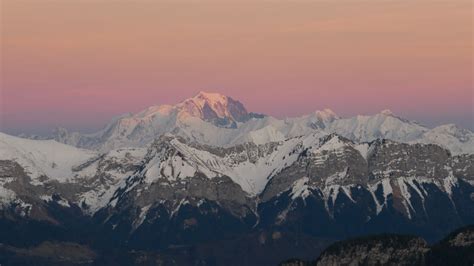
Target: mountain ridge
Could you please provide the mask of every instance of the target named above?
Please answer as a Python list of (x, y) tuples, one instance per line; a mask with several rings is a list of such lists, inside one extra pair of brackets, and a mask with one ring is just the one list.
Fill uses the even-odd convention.
[(269, 116), (248, 112), (242, 103), (231, 98), (220, 94), (200, 91), (196, 96), (185, 100), (175, 105), (162, 105), (150, 107), (136, 114), (128, 114), (115, 118), (102, 130), (92, 134), (69, 133), (66, 129), (60, 128), (53, 133), (53, 138), (60, 142), (79, 147), (104, 151), (122, 147), (144, 147), (161, 135), (168, 133), (180, 136), (190, 141), (216, 146), (231, 146), (248, 142), (259, 144), (281, 141), (293, 137), (310, 134), (315, 131), (338, 134), (357, 142), (367, 142), (380, 138), (390, 139), (401, 142), (414, 143), (434, 143), (449, 149), (455, 154), (468, 153), (474, 153), (474, 133), (467, 129), (462, 129), (451, 124), (443, 125), (431, 129), (409, 120), (399, 117), (389, 110), (383, 110), (379, 113), (374, 115), (358, 115), (354, 117), (342, 118), (328, 108), (299, 117), (280, 119)]
[[(0, 238), (4, 244), (25, 247), (48, 241), (60, 241), (85, 243), (108, 252), (117, 248), (143, 252), (147, 250), (174, 251), (166, 254), (173, 260), (183, 252), (190, 252), (186, 257), (200, 256), (186, 249), (197, 245), (215, 249), (207, 243), (220, 243), (232, 246), (254, 247), (256, 251), (249, 258), (267, 262), (262, 256), (275, 249), (287, 258), (293, 253), (303, 257), (310, 247), (292, 246), (293, 241), (303, 241), (318, 250), (329, 241), (370, 234), (387, 233), (417, 234), (432, 242), (454, 229), (474, 222), (474, 157), (471, 132), (448, 124), (431, 130), (385, 111), (376, 115), (341, 118), (329, 109), (298, 118), (281, 120), (268, 116), (255, 117), (236, 104), (238, 111), (227, 110), (228, 99), (201, 95), (176, 107), (168, 106), (153, 107), (135, 115), (122, 116), (98, 133), (87, 138), (76, 133), (71, 140), (65, 131), (62, 142), (75, 141), (80, 148), (55, 141), (25, 139), (0, 133), (0, 225), (12, 230), (0, 230)], [(79, 247), (70, 246), (74, 250), (83, 250)]]

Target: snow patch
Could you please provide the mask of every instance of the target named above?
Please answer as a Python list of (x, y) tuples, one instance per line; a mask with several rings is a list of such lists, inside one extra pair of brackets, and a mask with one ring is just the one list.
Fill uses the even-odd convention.
[(150, 204), (151, 205), (147, 205), (141, 208), (137, 219), (134, 221), (132, 225), (134, 229), (136, 229), (145, 221), (146, 217), (147, 214), (152, 205)]
[(307, 177), (303, 177), (294, 182), (292, 186), (292, 190), (290, 194), (292, 199), (295, 200), (295, 199), (300, 197), (303, 199), (304, 199), (310, 195), (311, 193), (308, 186), (309, 178)]

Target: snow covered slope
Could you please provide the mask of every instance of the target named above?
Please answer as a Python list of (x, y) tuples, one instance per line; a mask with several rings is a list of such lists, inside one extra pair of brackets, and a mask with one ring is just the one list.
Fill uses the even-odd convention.
[[(20, 138), (0, 133), (0, 174), (3, 178), (0, 182), (3, 192), (0, 198), (7, 196), (13, 200), (18, 200), (24, 197), (30, 199), (34, 198), (51, 201), (54, 194), (62, 194), (64, 198), (61, 202), (65, 204), (74, 203), (85, 208), (92, 213), (105, 205), (121, 182), (135, 171), (136, 166), (144, 157), (147, 149), (133, 148), (127, 148), (110, 151), (104, 154), (67, 145), (51, 140), (32, 140)], [(32, 194), (26, 188), (33, 190), (37, 195)], [(12, 190), (7, 187), (16, 188)]]
[[(419, 143), (409, 144), (380, 139), (370, 142), (358, 143), (334, 133), (329, 134), (317, 131), (310, 134), (258, 145), (250, 142), (230, 147), (217, 147), (187, 141), (182, 137), (165, 133), (146, 148), (121, 148), (102, 153), (80, 149), (52, 141), (28, 140), (0, 134), (0, 210), (31, 219), (58, 222), (54, 214), (59, 208), (93, 217), (113, 230), (118, 226), (125, 226), (118, 231), (132, 234), (156, 223), (160, 227), (179, 219), (181, 212), (188, 212), (189, 219), (202, 215), (212, 219), (219, 219), (224, 211), (229, 219), (239, 221), (249, 219), (249, 226), (283, 226), (306, 221), (304, 217), (314, 215), (312, 222), (324, 221), (328, 224), (343, 222), (349, 217), (358, 217), (358, 224), (363, 225), (372, 220), (386, 221), (398, 216), (415, 223), (429, 221), (437, 211), (435, 205), (441, 202), (447, 211), (452, 219), (468, 219), (474, 191), (474, 155), (454, 155), (438, 145)], [(195, 222), (186, 218), (185, 226), (195, 226)]]
[(474, 154), (474, 133), (469, 130), (460, 128), (452, 123), (447, 125), (442, 125), (428, 131), (419, 139), (415, 140), (415, 142), (427, 143), (431, 143), (439, 145), (448, 149), (454, 154), (460, 154), (465, 153), (470, 154)]
[(215, 93), (201, 92), (194, 97), (185, 100), (173, 106), (169, 105), (153, 106), (137, 114), (126, 114), (113, 120), (102, 130), (93, 134), (82, 134), (75, 132), (71, 133), (63, 128), (57, 130), (54, 137), (57, 141), (78, 147), (105, 151), (122, 147), (144, 147), (148, 145), (155, 139), (164, 134), (169, 133), (185, 138), (186, 140), (214, 146), (228, 147), (248, 142), (259, 144), (284, 140), (287, 138), (309, 134), (318, 129), (324, 128), (338, 117), (335, 113), (328, 109), (298, 118), (281, 120), (271, 117), (248, 112), (241, 103), (225, 96)]
[(366, 142), (381, 138), (404, 142), (415, 140), (420, 138), (429, 129), (418, 124), (398, 117), (388, 110), (384, 110), (378, 114), (371, 116), (364, 116), (360, 115), (350, 118), (338, 119), (329, 125), (328, 131), (333, 132), (357, 142)]
[(42, 176), (46, 176), (53, 179), (63, 182), (69, 181), (73, 174), (72, 168), (96, 156), (97, 152), (77, 148), (57, 142), (53, 140), (33, 140), (20, 138), (0, 133), (0, 160), (14, 160), (24, 167), (29, 173), (31, 178), (36, 180)]
[(113, 120), (102, 130), (93, 134), (70, 133), (65, 129), (57, 129), (54, 137), (57, 141), (78, 147), (106, 151), (124, 147), (145, 147), (161, 136), (168, 133), (182, 137), (188, 141), (209, 145), (223, 147), (228, 147), (249, 142), (260, 144), (282, 141), (289, 138), (311, 134), (315, 132), (335, 133), (357, 142), (368, 142), (381, 138), (410, 143), (434, 143), (449, 149), (453, 154), (474, 153), (473, 134), (470, 130), (457, 128), (453, 125), (446, 125), (431, 129), (414, 122), (401, 118), (386, 110), (374, 115), (360, 115), (349, 118), (341, 118), (329, 109), (294, 118), (278, 119), (273, 117), (251, 113), (239, 102), (231, 98), (215, 93), (201, 92), (195, 96), (175, 105), (153, 106), (136, 114), (126, 114)]
[(232, 139), (239, 138), (240, 130), (231, 130), (238, 127), (238, 124), (254, 119), (263, 118), (263, 116), (247, 112), (243, 105), (229, 97), (214, 93), (201, 92), (194, 97), (173, 106), (169, 105), (153, 106), (136, 114), (127, 114), (114, 119), (102, 130), (93, 134), (70, 133), (65, 129), (60, 129), (55, 132), (55, 139), (60, 142), (83, 148), (96, 149), (104, 151), (122, 147), (143, 147), (149, 145), (153, 140), (166, 133), (172, 133), (198, 142), (220, 146), (232, 143)]
[(183, 180), (193, 177), (199, 173), (211, 179), (220, 176), (227, 176), (251, 196), (255, 196), (262, 192), (271, 177), (296, 161), (301, 151), (310, 147), (318, 147), (321, 135), (313, 134), (309, 136), (293, 138), (282, 142), (276, 142), (259, 145), (248, 143), (229, 148), (218, 148), (207, 146), (186, 144), (182, 139), (171, 136), (165, 136), (159, 139), (153, 146), (155, 151), (146, 157), (152, 157), (144, 168), (145, 183), (153, 183), (162, 180), (172, 181)]

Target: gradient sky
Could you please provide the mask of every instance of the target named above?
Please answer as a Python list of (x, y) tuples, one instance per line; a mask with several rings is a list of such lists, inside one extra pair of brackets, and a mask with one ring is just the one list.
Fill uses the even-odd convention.
[(151, 105), (174, 103), (192, 96), (200, 90), (221, 92), (243, 102), (249, 110), (281, 117), (299, 115), (328, 107), (343, 116), (376, 113), (386, 108), (401, 116), (419, 121), (429, 126), (451, 122), (474, 130), (473, 39), (473, 5), (471, 0), (403, 0), (395, 1), (371, 0), (267, 1), (200, 1), (34, 0), (0, 0), (1, 18), (1, 66), (0, 131), (16, 134), (21, 132), (44, 134), (59, 125), (75, 130), (90, 131), (100, 128), (114, 116), (128, 112), (136, 112)]

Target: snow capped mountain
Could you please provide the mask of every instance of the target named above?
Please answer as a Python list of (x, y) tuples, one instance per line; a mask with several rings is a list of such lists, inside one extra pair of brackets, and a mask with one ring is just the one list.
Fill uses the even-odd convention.
[(72, 168), (78, 163), (87, 161), (97, 155), (94, 151), (80, 149), (51, 140), (33, 140), (20, 138), (0, 133), (0, 160), (13, 160), (21, 164), (28, 172), (33, 181), (36, 181), (42, 177), (47, 176), (63, 183), (73, 176)]
[(176, 106), (179, 111), (179, 117), (187, 116), (198, 117), (205, 121), (213, 123), (220, 126), (225, 126), (236, 127), (236, 123), (248, 120), (249, 114), (245, 108), (240, 102), (236, 101), (229, 97), (216, 93), (210, 93), (201, 91), (194, 97), (186, 100)]
[(439, 126), (424, 133), (421, 139), (416, 141), (423, 143), (431, 143), (439, 145), (448, 149), (455, 154), (459, 154), (463, 153), (474, 154), (474, 133), (469, 130), (460, 128), (453, 124)]
[(128, 114), (115, 118), (102, 130), (93, 134), (70, 133), (63, 129), (56, 130), (54, 138), (58, 141), (79, 147), (105, 151), (122, 147), (144, 147), (161, 135), (171, 133), (206, 144), (221, 145), (232, 142), (227, 133), (232, 132), (232, 136), (239, 135), (229, 129), (236, 129), (238, 124), (252, 119), (263, 118), (263, 116), (248, 112), (241, 103), (230, 98), (216, 93), (199, 92), (195, 97), (185, 100), (174, 106), (169, 105), (153, 106), (136, 114)]
[[(61, 224), (61, 216), (55, 216), (58, 208), (67, 212), (72, 209), (84, 216), (92, 217), (114, 234), (116, 228), (128, 236), (155, 230), (153, 224), (172, 224), (182, 231), (181, 223), (186, 224), (186, 228), (196, 226), (194, 219), (215, 219), (212, 223), (219, 223), (222, 216), (232, 225), (239, 224), (240, 229), (284, 227), (303, 216), (314, 222), (340, 223), (348, 217), (358, 217), (357, 226), (364, 227), (372, 221), (386, 221), (387, 217), (401, 223), (423, 224), (437, 218), (432, 205), (439, 203), (455, 207), (449, 216), (460, 223), (474, 220), (467, 206), (471, 204), (474, 191), (474, 133), (451, 124), (430, 129), (399, 117), (387, 110), (375, 115), (341, 118), (328, 108), (302, 117), (282, 119), (249, 113), (241, 103), (223, 95), (201, 92), (194, 97), (175, 105), (154, 106), (136, 114), (127, 114), (116, 118), (102, 130), (93, 134), (70, 133), (63, 129), (57, 129), (56, 140), (36, 140), (19, 138), (0, 133), (0, 210), (12, 216)], [(193, 213), (193, 217), (178, 221), (184, 213)], [(436, 220), (433, 225), (444, 222)]]
[[(58, 235), (75, 239), (79, 236), (96, 241), (102, 245), (121, 245), (133, 248), (154, 247), (165, 248), (175, 245), (187, 245), (207, 241), (214, 236), (225, 238), (257, 233), (264, 231), (291, 232), (317, 237), (342, 237), (385, 230), (389, 226), (403, 233), (421, 231), (430, 237), (474, 221), (472, 212), (474, 189), (474, 155), (453, 155), (447, 150), (434, 144), (416, 143), (403, 143), (381, 139), (360, 143), (334, 133), (328, 134), (320, 130), (314, 130), (309, 134), (261, 144), (250, 142), (227, 147), (218, 147), (190, 141), (180, 135), (164, 134), (144, 148), (120, 148), (103, 152), (81, 149), (49, 140), (29, 140), (0, 134), (0, 223), (18, 225), (12, 227), (14, 239), (23, 232), (41, 231), (44, 226)], [(240, 126), (270, 128), (277, 132), (283, 129), (296, 128), (294, 121), (273, 121), (271, 117), (250, 120)], [(217, 127), (199, 118), (194, 121), (232, 132), (236, 129)], [(302, 119), (299, 125), (312, 119)], [(4, 239), (7, 232), (0, 232)]]
[(397, 117), (389, 110), (384, 110), (378, 114), (371, 116), (365, 116), (359, 115), (355, 117), (336, 120), (330, 125), (328, 131), (333, 132), (350, 139), (359, 142), (366, 142), (381, 138), (389, 139), (402, 142), (412, 141), (421, 137), (428, 129), (416, 123)]
[(52, 201), (55, 195), (62, 195), (58, 200), (64, 205), (75, 204), (82, 207), (86, 213), (93, 213), (108, 203), (116, 188), (134, 171), (136, 166), (144, 157), (147, 149), (131, 148), (113, 150), (103, 154), (93, 151), (80, 149), (51, 140), (32, 140), (19, 138), (0, 133), (0, 173), (3, 178), (0, 181), (0, 202), (16, 201), (35, 206), (39, 202)]
[(217, 148), (208, 146), (188, 144), (178, 138), (171, 136), (164, 136), (153, 145), (156, 149), (148, 158), (153, 157), (144, 169), (145, 182), (151, 183), (164, 179), (171, 181), (181, 180), (194, 176), (198, 173), (211, 179), (220, 176), (227, 176), (244, 191), (250, 195), (255, 196), (262, 192), (268, 181), (274, 175), (293, 163), (304, 149), (310, 150), (319, 146), (321, 135), (313, 134), (307, 137), (293, 138), (283, 142), (276, 142), (257, 145), (250, 143), (243, 144), (228, 148)]
[[(440, 147), (429, 144), (404, 144), (386, 140), (367, 143), (358, 143), (333, 133), (315, 132), (306, 136), (300, 136), (277, 142), (269, 142), (259, 145), (249, 142), (230, 147), (216, 147), (186, 141), (183, 137), (166, 134), (158, 139), (148, 148), (122, 148), (104, 153), (80, 149), (50, 140), (29, 140), (0, 134), (0, 160), (15, 162), (21, 166), (30, 180), (31, 185), (44, 186), (52, 183), (75, 184), (83, 188), (77, 193), (65, 193), (64, 198), (93, 212), (105, 206), (119, 190), (124, 189), (128, 191), (138, 184), (146, 187), (166, 182), (168, 188), (186, 183), (198, 176), (203, 177), (210, 182), (224, 178), (237, 185), (245, 197), (256, 197), (260, 195), (264, 201), (288, 189), (299, 178), (311, 178), (303, 182), (306, 187), (319, 187), (325, 200), (335, 200), (340, 189), (350, 196), (350, 187), (356, 184), (368, 184), (370, 179), (379, 176), (379, 180), (396, 176), (403, 177), (422, 177), (437, 178), (439, 174), (444, 177), (464, 176), (469, 180), (471, 159), (467, 154), (447, 164), (448, 152)], [(308, 194), (301, 189), (294, 189), (292, 196)], [(430, 150), (439, 157), (430, 158)], [(366, 166), (370, 163), (373, 167), (369, 170)], [(392, 154), (385, 154), (389, 149)]]
[(409, 143), (432, 143), (440, 145), (448, 149), (455, 154), (474, 153), (473, 133), (466, 129), (461, 129), (453, 125), (445, 125), (430, 129), (415, 122), (398, 117), (389, 110), (384, 110), (374, 115), (360, 115), (348, 118), (341, 118), (330, 109), (326, 109), (296, 118), (277, 119), (273, 117), (251, 113), (239, 102), (231, 98), (217, 93), (200, 92), (195, 96), (175, 105), (167, 105), (153, 106), (136, 114), (128, 114), (115, 118), (102, 130), (93, 134), (70, 133), (65, 129), (58, 129), (53, 136), (57, 141), (78, 147), (103, 151), (107, 151), (124, 147), (145, 147), (161, 136), (168, 133), (184, 138), (187, 142), (194, 142), (213, 146), (228, 147), (249, 142), (260, 144), (282, 141), (289, 138), (308, 135), (316, 132), (335, 133), (356, 142), (369, 142), (380, 138)]

